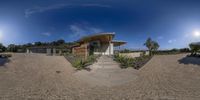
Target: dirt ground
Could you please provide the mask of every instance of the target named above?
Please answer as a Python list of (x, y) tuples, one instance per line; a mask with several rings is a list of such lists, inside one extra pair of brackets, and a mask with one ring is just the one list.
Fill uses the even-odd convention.
[(7, 60), (0, 60), (0, 100), (200, 100), (200, 59), (198, 58), (186, 57), (186, 54), (170, 55), (155, 56), (143, 67), (137, 71), (137, 78), (132, 81), (122, 84), (109, 87), (105, 86), (97, 86), (91, 85), (87, 82), (82, 81), (81, 77), (75, 77), (76, 71), (71, 66), (69, 62), (67, 62), (65, 58), (60, 56), (47, 56), (39, 54), (14, 54), (13, 57)]

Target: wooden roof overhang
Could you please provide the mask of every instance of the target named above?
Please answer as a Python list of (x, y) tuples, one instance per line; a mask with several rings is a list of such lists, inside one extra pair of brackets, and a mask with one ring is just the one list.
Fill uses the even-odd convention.
[(107, 42), (112, 41), (113, 37), (114, 39), (115, 33), (97, 33), (99, 34), (89, 35), (91, 36), (86, 36), (82, 38), (75, 42), (80, 43), (85, 43), (93, 41), (98, 41), (96, 40), (103, 42)]
[(128, 42), (116, 40), (114, 40), (110, 43), (113, 43), (114, 47), (120, 46), (123, 45), (124, 45)]

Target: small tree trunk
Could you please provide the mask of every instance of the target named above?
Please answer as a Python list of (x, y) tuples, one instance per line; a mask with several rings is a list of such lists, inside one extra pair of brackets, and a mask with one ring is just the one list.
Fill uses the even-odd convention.
[(152, 50), (149, 50), (149, 55), (152, 56)]

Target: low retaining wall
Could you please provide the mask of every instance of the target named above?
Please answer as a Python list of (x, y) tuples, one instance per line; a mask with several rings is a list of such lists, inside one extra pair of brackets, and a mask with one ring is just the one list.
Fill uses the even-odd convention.
[(144, 52), (139, 52), (125, 53), (119, 53), (120, 56), (124, 56), (132, 58), (139, 57), (143, 55), (149, 55), (149, 52), (147, 50), (144, 54)]
[(144, 53), (142, 52), (136, 52), (132, 53), (119, 53), (120, 56), (124, 56), (132, 58), (139, 57)]

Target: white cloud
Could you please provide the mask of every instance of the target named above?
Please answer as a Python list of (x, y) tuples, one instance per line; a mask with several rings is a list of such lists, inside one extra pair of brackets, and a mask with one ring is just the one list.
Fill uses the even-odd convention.
[(98, 28), (86, 26), (84, 25), (71, 25), (69, 26), (71, 31), (72, 31), (72, 33), (71, 37), (78, 37), (79, 38), (85, 36), (89, 34), (102, 32), (103, 30)]
[(55, 4), (57, 5), (44, 6), (46, 7), (38, 6), (26, 9), (25, 8), (25, 12), (23, 13), (25, 13), (25, 17), (27, 18), (33, 14), (37, 13), (41, 13), (52, 10), (61, 9), (67, 7), (97, 7), (108, 8), (112, 7), (110, 5), (96, 4)]
[(29, 17), (31, 15), (35, 13), (41, 13), (46, 11), (53, 10), (60, 9), (67, 6), (67, 4), (59, 4), (50, 6), (42, 7), (36, 7), (30, 8), (25, 10), (25, 17)]
[(42, 33), (42, 35), (47, 36), (51, 36), (53, 34), (49, 32), (44, 32), (46, 33)]
[(169, 42), (167, 43), (173, 43), (177, 41), (176, 39), (172, 39), (167, 41)]

